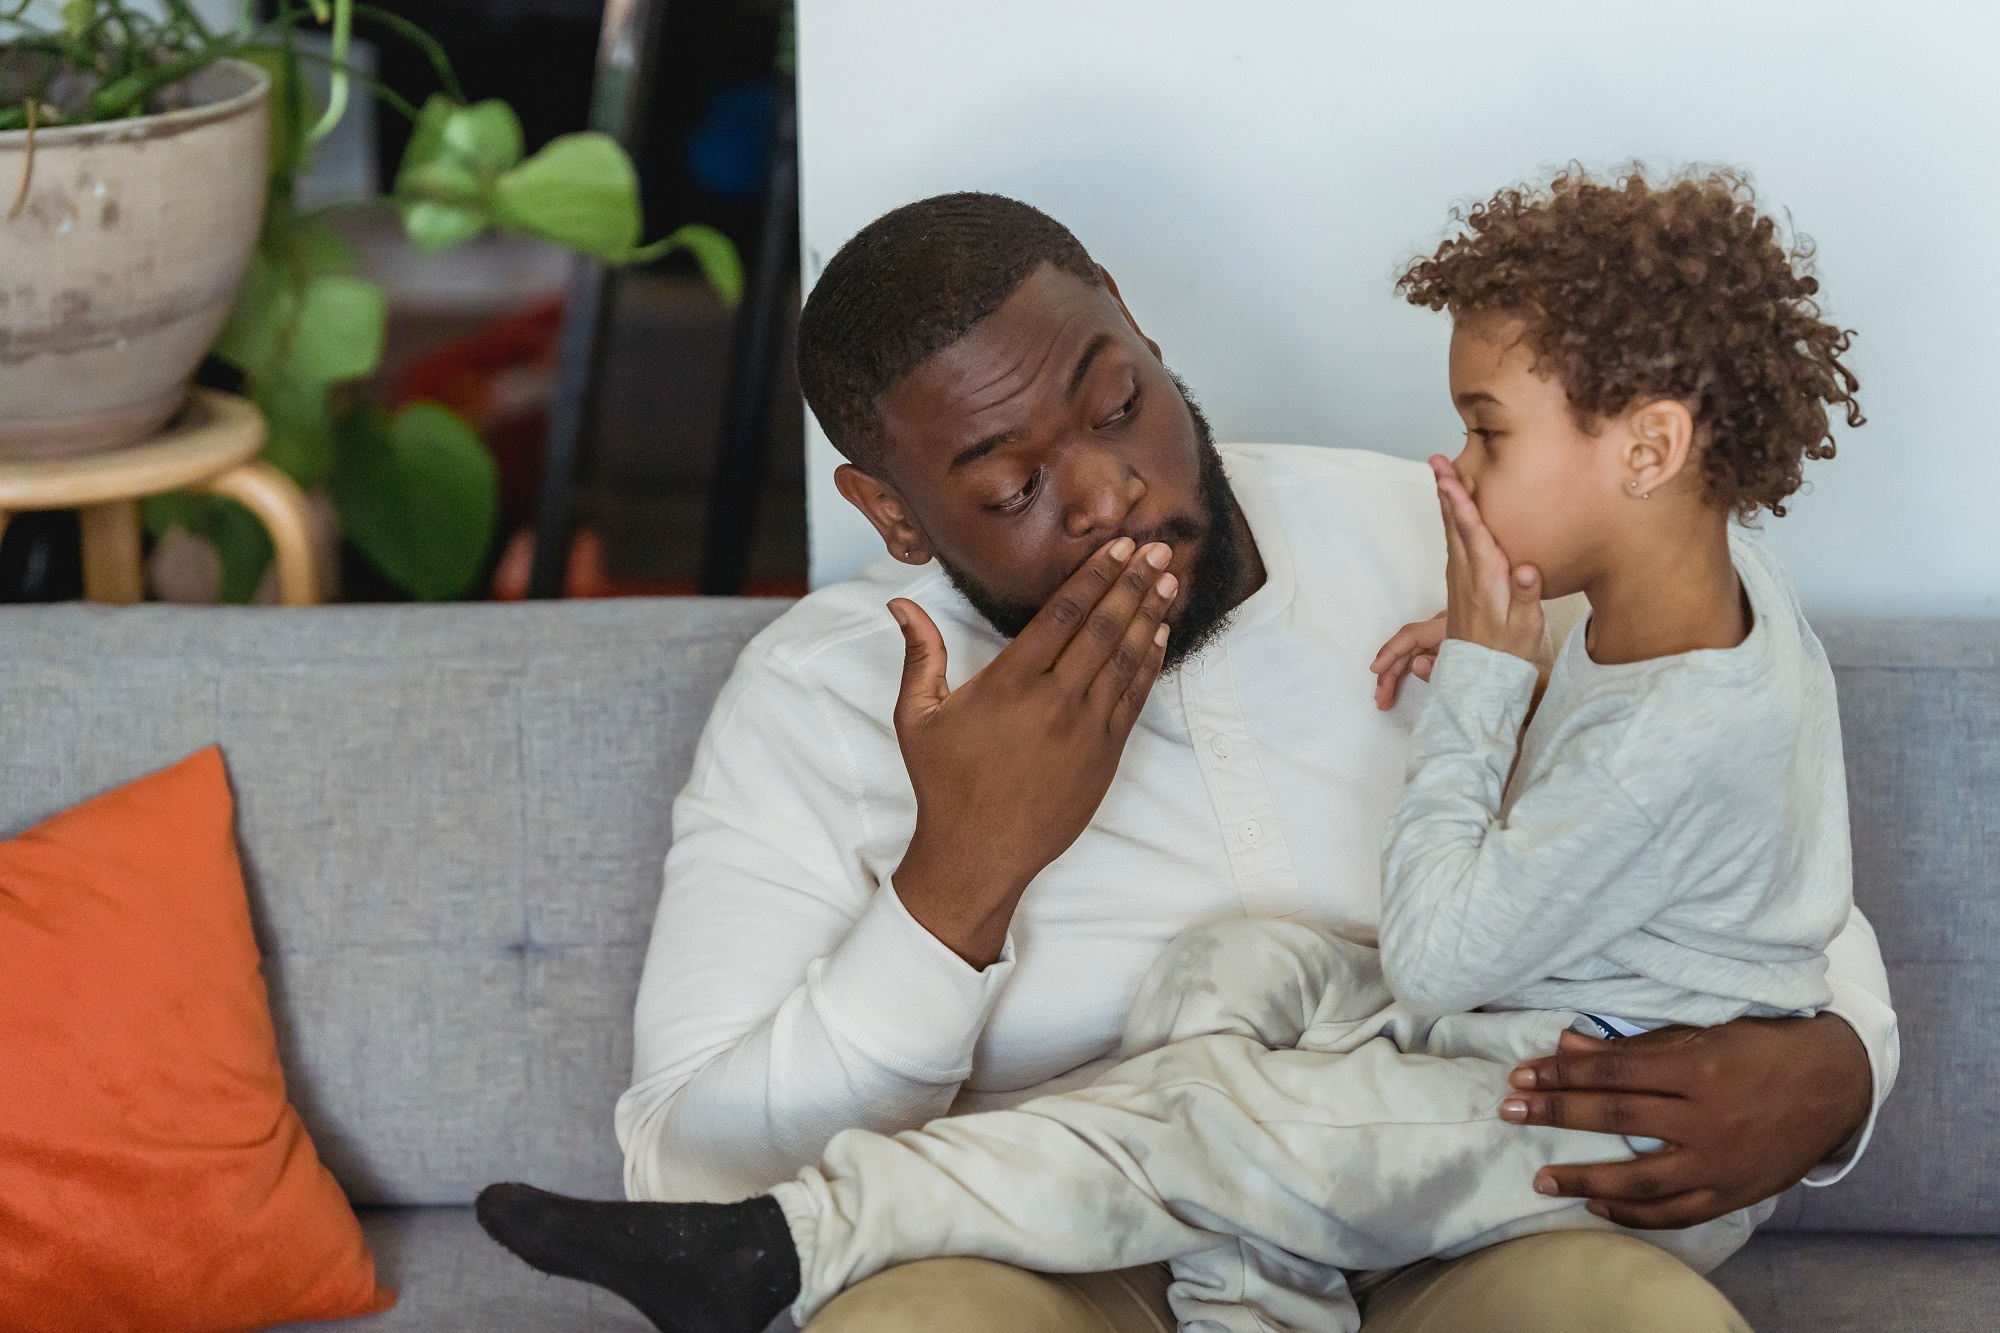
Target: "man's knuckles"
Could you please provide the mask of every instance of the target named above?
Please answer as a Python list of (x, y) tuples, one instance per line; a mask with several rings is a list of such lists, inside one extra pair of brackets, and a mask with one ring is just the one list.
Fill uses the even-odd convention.
[(1131, 609), (1100, 607), (1090, 615), (1086, 623), (1086, 631), (1102, 645), (1112, 645), (1122, 640), (1131, 619)]
[(1083, 599), (1075, 595), (1059, 594), (1045, 605), (1039, 615), (1047, 618), (1048, 622), (1059, 629), (1073, 632), (1088, 613)]

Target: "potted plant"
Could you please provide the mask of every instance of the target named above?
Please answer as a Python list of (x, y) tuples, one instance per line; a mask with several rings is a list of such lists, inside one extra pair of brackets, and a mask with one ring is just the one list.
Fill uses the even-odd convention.
[[(214, 31), (182, 0), (167, 0), (156, 18), (117, 0), (0, 0), (0, 454), (115, 446), (143, 437), (174, 411), (204, 350), (235, 367), (268, 422), (265, 458), (306, 488), (325, 487), (347, 539), (387, 576), (420, 598), (461, 596), (475, 580), (493, 538), (494, 464), (472, 427), (437, 403), (413, 403), (392, 415), (337, 390), (376, 368), (388, 314), (382, 289), (356, 274), (354, 256), (323, 215), (296, 207), (292, 181), (345, 112), (354, 79), (344, 61), (357, 14), (425, 51), (446, 90), (418, 107), (371, 79), (365, 90), (415, 125), (391, 194), (409, 237), (420, 250), (438, 250), (497, 228), (539, 237), (616, 265), (687, 250), (727, 302), (741, 294), (741, 268), (731, 242), (707, 227), (689, 226), (642, 246), (636, 172), (619, 144), (600, 133), (567, 134), (526, 156), (516, 114), (497, 99), (469, 105), (437, 43), (406, 18), (354, 0), (277, 0), (271, 20), (259, 23), (251, 0), (234, 30)], [(271, 554), (262, 528), (231, 500), (171, 493), (143, 506), (149, 531), (181, 526), (212, 542), (223, 559), (225, 598), (248, 600)], [(298, 30), (330, 28), (331, 94), (322, 108), (308, 94)], [(147, 166), (119, 166), (115, 153)]]

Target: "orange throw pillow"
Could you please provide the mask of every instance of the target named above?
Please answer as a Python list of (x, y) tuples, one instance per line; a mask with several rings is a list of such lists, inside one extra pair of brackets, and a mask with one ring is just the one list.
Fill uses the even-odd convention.
[(24, 1333), (234, 1333), (292, 1321), (346, 1317), (389, 1308), (358, 1221), (288, 1100), (233, 834), (233, 806), (220, 752), (213, 748), (65, 812), (0, 847), (0, 1329)]

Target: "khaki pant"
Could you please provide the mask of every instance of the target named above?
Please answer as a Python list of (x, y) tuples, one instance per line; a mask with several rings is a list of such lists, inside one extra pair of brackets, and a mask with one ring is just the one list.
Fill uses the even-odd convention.
[[(1184, 1328), (1202, 1333), (1355, 1333), (1363, 1317), (1348, 1274), (1463, 1257), (1529, 1234), (1614, 1230), (1573, 1199), (1542, 1197), (1530, 1188), (1537, 1169), (1553, 1162), (1628, 1159), (1633, 1149), (1615, 1137), (1505, 1124), (1495, 1115), (1514, 1062), (1550, 1051), (1574, 1015), (1546, 1012), (1474, 1013), (1429, 1022), (1392, 1002), (1374, 952), (1307, 925), (1237, 921), (1190, 932), (1165, 953), (1135, 999), (1125, 1046), (1132, 1058), (1089, 1087), (1006, 1111), (948, 1119), (891, 1138), (852, 1130), (833, 1138), (819, 1166), (774, 1189), (800, 1250), (802, 1290), (796, 1311), (810, 1318), (841, 1293), (897, 1266), (942, 1256), (980, 1257), (1036, 1272), (1108, 1273), (1171, 1259), (1171, 1303)], [(1631, 1233), (1702, 1272), (1742, 1245), (1766, 1207), (1679, 1232)], [(1047, 1299), (1084, 1299), (1094, 1285), (1056, 1281)]]
[[(1608, 1232), (1546, 1233), (1510, 1241), (1455, 1261), (1420, 1263), (1370, 1290), (1362, 1299), (1363, 1333), (1749, 1333), (1748, 1326), (1721, 1293), (1685, 1265), (1652, 1245)], [(807, 1333), (1172, 1333), (1175, 1321), (1165, 1298), (1170, 1275), (1160, 1267), (1087, 1275), (1042, 1275), (983, 1259), (949, 1258), (907, 1264), (860, 1283), (832, 1302), (809, 1324)]]

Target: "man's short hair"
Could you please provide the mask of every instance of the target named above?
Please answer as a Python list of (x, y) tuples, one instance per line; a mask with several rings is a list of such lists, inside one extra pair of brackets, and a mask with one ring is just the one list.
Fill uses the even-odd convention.
[(884, 436), (876, 399), (894, 384), (936, 354), (963, 338), (1045, 263), (1097, 286), (1099, 274), (1087, 251), (1067, 228), (1034, 207), (993, 193), (958, 193), (933, 197), (900, 207), (864, 227), (828, 261), (803, 308), (798, 335), (799, 374), (804, 397), (835, 447), (855, 465), (878, 475)]

